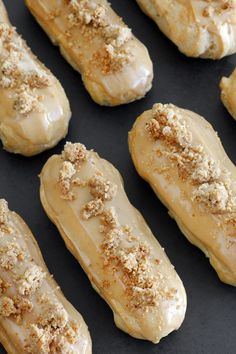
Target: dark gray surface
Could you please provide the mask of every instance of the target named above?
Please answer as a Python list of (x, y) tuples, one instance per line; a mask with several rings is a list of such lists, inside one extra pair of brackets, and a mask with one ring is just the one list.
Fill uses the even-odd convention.
[[(43, 212), (39, 198), (39, 180), (37, 176), (49, 156), (62, 150), (63, 141), (56, 148), (39, 156), (29, 159), (13, 155), (0, 150), (0, 196), (7, 199), (11, 208), (18, 212), (30, 226), (41, 248), (45, 261), (68, 299), (82, 314), (89, 327), (93, 343), (93, 353), (98, 354), (152, 354), (156, 353), (183, 354), (232, 354), (236, 352), (235, 336), (236, 330), (236, 289), (221, 283), (205, 257), (198, 249), (188, 243), (147, 184), (139, 178), (133, 167), (128, 151), (127, 142), (127, 134), (137, 116), (156, 102), (171, 102), (195, 111), (205, 116), (213, 125), (218, 132), (231, 159), (236, 163), (235, 142), (236, 124), (223, 107), (219, 99), (219, 90), (218, 86), (221, 76), (230, 74), (236, 62), (236, 57), (232, 56), (217, 62), (187, 58), (178, 52), (175, 46), (161, 34), (155, 24), (142, 13), (134, 1), (120, 0), (111, 1), (113, 6), (140, 39), (147, 45), (154, 64), (155, 77), (152, 91), (142, 101), (116, 108), (102, 108), (93, 103), (83, 87), (80, 77), (61, 56), (27, 10), (22, 0), (5, 0), (12, 23), (18, 28), (34, 52), (52, 71), (60, 80), (70, 100), (73, 115), (67, 140), (84, 142), (88, 148), (94, 148), (100, 155), (109, 160), (118, 168), (123, 176), (127, 193), (131, 201), (142, 212), (153, 232), (157, 236), (177, 270), (185, 285), (188, 297), (188, 306), (186, 318), (180, 330), (163, 339), (159, 345), (133, 339), (116, 328), (113, 322), (112, 314), (105, 302), (95, 293), (80, 266), (66, 248), (58, 232)], [(5, 352), (0, 348), (0, 354)]]

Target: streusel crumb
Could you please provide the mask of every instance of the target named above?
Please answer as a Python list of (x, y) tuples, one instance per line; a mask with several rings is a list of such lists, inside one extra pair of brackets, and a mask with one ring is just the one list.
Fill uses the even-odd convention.
[(88, 182), (88, 187), (89, 185), (91, 195), (96, 199), (100, 199), (104, 201), (108, 201), (112, 200), (115, 196), (117, 191), (117, 186), (108, 180), (107, 180), (101, 176), (97, 175), (94, 175)]
[(17, 289), (19, 294), (22, 295), (29, 295), (34, 293), (42, 284), (46, 276), (46, 273), (41, 270), (43, 269), (35, 264), (31, 266), (30, 266), (18, 280)]
[(84, 220), (87, 220), (95, 216), (101, 215), (104, 209), (104, 204), (102, 200), (100, 199), (95, 199), (97, 200), (92, 200), (83, 206), (81, 210), (81, 215)]
[(62, 157), (65, 161), (69, 161), (72, 163), (80, 163), (86, 161), (88, 154), (86, 147), (82, 144), (78, 143), (75, 143), (67, 142), (64, 147), (64, 149), (62, 153)]
[(13, 243), (8, 243), (6, 247), (1, 247), (0, 250), (0, 266), (6, 270), (10, 270), (16, 265), (18, 261), (20, 261), (24, 260), (24, 253), (18, 244), (11, 242)]

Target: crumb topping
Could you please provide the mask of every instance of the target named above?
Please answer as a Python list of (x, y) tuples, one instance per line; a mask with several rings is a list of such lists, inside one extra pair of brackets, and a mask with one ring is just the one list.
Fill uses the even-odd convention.
[(11, 285), (7, 282), (1, 278), (0, 279), (0, 295), (5, 293), (6, 291)]
[(11, 233), (12, 229), (9, 223), (9, 213), (8, 204), (5, 199), (0, 199), (0, 231), (7, 233)]
[(44, 311), (37, 319), (36, 323), (30, 325), (29, 330), (29, 340), (25, 348), (27, 353), (39, 353), (43, 354), (48, 353), (74, 353), (70, 346), (77, 343), (79, 338), (79, 328), (76, 322), (69, 322), (68, 315), (66, 311), (62, 305), (58, 302), (54, 302), (54, 303), (49, 300), (46, 304)]
[(83, 220), (87, 220), (95, 216), (101, 215), (104, 209), (104, 204), (102, 200), (100, 199), (95, 199), (97, 200), (92, 200), (84, 205), (81, 210), (81, 215)]
[(135, 58), (123, 47), (132, 37), (131, 29), (126, 26), (121, 20), (119, 24), (112, 24), (109, 19), (106, 13), (107, 11), (107, 6), (95, 2), (90, 0), (67, 0), (69, 11), (67, 18), (70, 29), (66, 36), (71, 37), (71, 29), (77, 26), (81, 26), (81, 32), (86, 36), (87, 40), (93, 40), (96, 35), (102, 36), (105, 45), (94, 54), (91, 62), (101, 69), (103, 74), (108, 74), (122, 70), (124, 67), (132, 62)]
[(23, 115), (27, 115), (32, 111), (36, 109), (39, 102), (39, 97), (32, 91), (28, 85), (22, 84), (16, 91), (16, 96), (13, 105), (14, 110), (18, 111), (19, 113)]
[(102, 232), (102, 233), (110, 231), (110, 230), (118, 228), (120, 225), (114, 207), (109, 207), (111, 208), (106, 208), (101, 215), (100, 222), (101, 220), (100, 232)]
[(19, 278), (17, 286), (18, 293), (21, 295), (29, 295), (35, 293), (35, 292), (42, 284), (42, 283), (46, 276), (46, 273), (41, 270), (43, 269), (35, 264), (33, 264), (33, 265), (26, 269), (26, 270), (23, 275)]
[(113, 198), (116, 194), (117, 190), (117, 186), (104, 178), (101, 176), (95, 175), (88, 181), (88, 185), (90, 189), (90, 194), (96, 199), (100, 199), (104, 201), (109, 201), (113, 199)]
[(24, 47), (24, 43), (20, 36), (17, 33), (14, 27), (5, 23), (0, 23), (0, 45), (1, 49), (0, 62), (0, 88), (9, 89), (15, 89), (15, 97), (13, 97), (13, 109), (26, 117), (31, 112), (40, 109), (40, 95), (37, 94), (36, 89), (42, 89), (51, 85), (51, 82), (49, 74), (41, 69), (30, 70), (23, 68), (22, 62), (27, 60), (26, 53)]
[(33, 307), (32, 303), (29, 299), (17, 297), (10, 298), (10, 297), (5, 296), (1, 298), (0, 299), (0, 315), (4, 317), (10, 317), (15, 320), (17, 324), (21, 324), (23, 319), (23, 315), (32, 311)]
[(67, 142), (64, 147), (64, 149), (62, 153), (62, 156), (63, 160), (68, 161), (72, 163), (81, 163), (87, 160), (88, 153), (86, 147), (83, 145), (84, 144)]
[[(89, 179), (87, 186), (93, 199), (81, 208), (81, 215), (82, 219), (87, 220), (93, 217), (99, 217), (99, 230), (103, 237), (100, 247), (103, 259), (104, 271), (121, 272), (122, 276), (122, 280), (125, 286), (125, 294), (129, 299), (127, 305), (130, 311), (140, 310), (147, 311), (153, 307), (158, 306), (159, 302), (163, 298), (169, 300), (173, 299), (176, 295), (176, 290), (170, 289), (163, 289), (161, 276), (153, 275), (153, 267), (157, 265), (157, 262), (152, 260), (152, 251), (148, 244), (140, 241), (132, 232), (132, 228), (127, 225), (120, 225), (116, 211), (114, 207), (106, 207), (106, 202), (113, 200), (117, 192), (117, 186), (100, 175), (96, 175)], [(103, 279), (103, 289), (109, 288), (110, 284), (109, 280)]]
[(101, 50), (94, 53), (91, 62), (92, 65), (94, 65), (99, 68), (104, 75), (108, 75), (117, 72), (121, 71), (126, 65), (130, 64), (134, 61), (134, 57), (127, 48), (123, 48), (118, 50), (110, 44), (106, 44)]
[(43, 313), (39, 316), (37, 320), (37, 324), (41, 327), (49, 327), (53, 330), (60, 328), (64, 328), (66, 325), (68, 321), (68, 315), (62, 304), (58, 302), (54, 303), (49, 302), (45, 308)]
[(58, 182), (60, 186), (63, 197), (68, 200), (73, 200), (74, 196), (72, 192), (70, 191), (71, 187), (71, 178), (75, 175), (76, 171), (75, 167), (74, 166), (71, 162), (67, 161), (64, 161), (59, 171), (59, 175)]
[(0, 298), (0, 315), (4, 317), (8, 317), (15, 314), (16, 313), (16, 309), (14, 303), (14, 302), (11, 298), (7, 297), (4, 297)]
[(8, 243), (6, 247), (1, 247), (0, 250), (0, 266), (6, 270), (10, 270), (20, 261), (24, 260), (24, 253), (17, 243)]
[(74, 186), (82, 186), (82, 181), (79, 181), (78, 178), (72, 179), (75, 175), (77, 171), (79, 171), (81, 164), (87, 160), (88, 154), (86, 147), (83, 144), (67, 142), (64, 147), (62, 154), (63, 163), (59, 171), (58, 179), (58, 183), (62, 194), (61, 196), (63, 199), (71, 201), (74, 200), (74, 195), (71, 189)]
[(182, 117), (180, 112), (175, 109), (173, 105), (154, 104), (152, 111), (152, 119), (146, 124), (146, 129), (152, 139), (157, 140), (159, 139), (165, 142), (170, 151), (166, 153), (170, 160), (176, 162), (180, 178), (185, 181), (189, 181), (193, 186), (193, 200), (199, 203), (209, 211), (214, 214), (229, 213), (236, 213), (236, 197), (233, 192), (232, 183), (229, 172), (221, 169), (218, 161), (216, 161), (204, 151), (201, 145), (194, 146), (191, 134), (188, 129), (186, 122)]
[(211, 207), (216, 209), (216, 211), (221, 210), (223, 211), (226, 210), (229, 196), (227, 191), (223, 183), (214, 182), (213, 184), (205, 183), (201, 184), (198, 189), (194, 191), (194, 196), (196, 200), (201, 199), (199, 200), (207, 206), (207, 207)]

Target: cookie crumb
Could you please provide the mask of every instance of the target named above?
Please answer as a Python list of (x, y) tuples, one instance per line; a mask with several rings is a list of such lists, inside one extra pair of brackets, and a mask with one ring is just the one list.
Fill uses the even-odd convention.
[(19, 294), (22, 295), (29, 295), (35, 293), (35, 292), (42, 284), (46, 276), (46, 273), (41, 270), (43, 269), (35, 264), (26, 269), (26, 270), (22, 276), (18, 279), (17, 289)]
[(97, 200), (92, 200), (83, 206), (81, 210), (81, 215), (83, 220), (87, 220), (91, 218), (96, 216), (101, 215), (104, 209), (104, 204), (102, 200), (100, 199), (95, 199)]

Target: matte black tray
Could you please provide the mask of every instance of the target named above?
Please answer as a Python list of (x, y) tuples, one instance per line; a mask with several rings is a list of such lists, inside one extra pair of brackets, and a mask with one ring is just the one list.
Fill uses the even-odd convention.
[(236, 64), (236, 55), (217, 61), (212, 61), (186, 58), (158, 29), (155, 24), (142, 13), (134, 0), (111, 0), (112, 5), (132, 29), (135, 35), (147, 45), (154, 64), (155, 77), (152, 90), (144, 100), (116, 108), (103, 108), (93, 103), (83, 86), (79, 74), (70, 67), (37, 24), (26, 8), (22, 0), (4, 0), (12, 22), (27, 41), (33, 51), (52, 71), (60, 80), (70, 100), (73, 115), (67, 140), (84, 142), (88, 148), (94, 148), (99, 154), (113, 163), (120, 171), (123, 176), (127, 193), (133, 204), (141, 211), (150, 227), (166, 251), (184, 283), (188, 297), (188, 307), (185, 320), (180, 330), (171, 334), (157, 345), (134, 339), (117, 329), (114, 324), (111, 310), (92, 288), (85, 274), (77, 262), (65, 247), (57, 230), (46, 216), (40, 204), (39, 195), (39, 180), (37, 176), (49, 156), (62, 150), (64, 142), (60, 143), (56, 148), (31, 159), (10, 154), (0, 149), (0, 196), (7, 199), (11, 208), (18, 212), (30, 226), (41, 248), (45, 261), (68, 299), (82, 314), (88, 325), (93, 342), (93, 353), (98, 354), (155, 354), (230, 354), (236, 353), (236, 289), (220, 282), (215, 272), (202, 252), (188, 242), (181, 233), (175, 223), (169, 216), (166, 209), (156, 197), (151, 189), (137, 174), (130, 159), (127, 143), (127, 134), (137, 116), (156, 102), (170, 102), (195, 111), (206, 117), (213, 125), (218, 132), (231, 159), (236, 163), (235, 141), (236, 123), (225, 110), (219, 99), (219, 80), (224, 75), (229, 75)]

